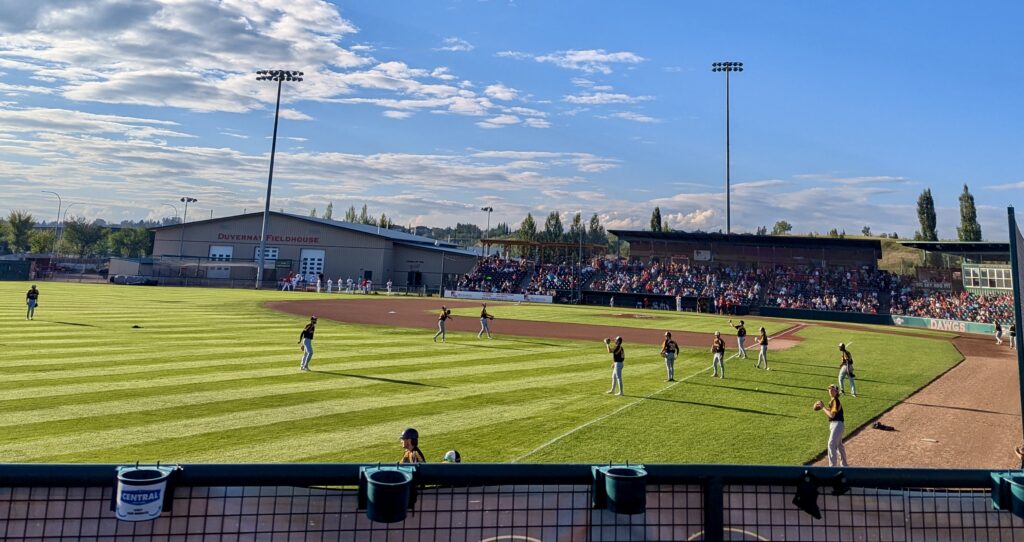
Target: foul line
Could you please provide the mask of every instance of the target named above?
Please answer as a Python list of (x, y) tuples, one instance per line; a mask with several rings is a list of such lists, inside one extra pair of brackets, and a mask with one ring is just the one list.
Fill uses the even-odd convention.
[[(542, 444), (536, 448), (512, 460), (511, 463), (517, 463), (522, 460), (535, 454), (541, 450), (591, 425), (611, 417), (654, 396), (666, 391), (681, 383), (707, 372), (712, 366), (701, 370), (694, 374), (674, 382), (658, 390), (624, 405), (609, 413), (598, 417), (574, 428), (565, 433), (554, 438)], [(769, 337), (770, 340), (778, 338), (807, 326), (807, 324), (800, 323), (795, 326), (776, 335)], [(740, 352), (737, 352), (724, 361), (730, 361), (738, 356)]]

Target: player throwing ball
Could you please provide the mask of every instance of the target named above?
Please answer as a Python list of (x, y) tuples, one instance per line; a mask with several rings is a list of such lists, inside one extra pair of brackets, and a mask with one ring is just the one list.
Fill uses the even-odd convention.
[(446, 321), (453, 318), (451, 315), (451, 310), (446, 307), (447, 306), (442, 305), (441, 311), (438, 317), (438, 331), (433, 338), (435, 343), (439, 335), (441, 338), (441, 342), (444, 343), (446, 334), (445, 331)]
[(856, 392), (853, 368), (853, 359), (851, 354), (847, 349), (845, 343), (839, 343), (839, 349), (841, 353), (841, 361), (838, 379), (838, 389), (840, 394), (845, 394), (843, 386), (844, 382), (844, 378), (848, 378), (852, 396), (856, 398)]
[(730, 319), (728, 324), (736, 329), (737, 335), (738, 352), (737, 356), (747, 360), (747, 356), (745, 348), (745, 339), (747, 334), (744, 321), (740, 319), (739, 325), (732, 324), (732, 320)]
[[(605, 338), (604, 343), (608, 352), (612, 355), (613, 360), (612, 369), (612, 387), (606, 393), (610, 394), (623, 395), (622, 371), (624, 362), (624, 350), (622, 346), (622, 336), (617, 336), (613, 344), (610, 339)], [(618, 393), (615, 393), (616, 385), (618, 388)]]
[(721, 377), (723, 380), (725, 376), (724, 363), (725, 344), (720, 332), (716, 331), (711, 350), (713, 354), (713, 372), (712, 377), (717, 377), (719, 369), (721, 369)]
[(833, 467), (839, 466), (848, 467), (845, 447), (842, 441), (844, 430), (844, 416), (843, 407), (839, 399), (839, 391), (835, 384), (831, 384), (827, 387), (830, 398), (827, 409), (822, 401), (816, 401), (813, 406), (814, 411), (823, 410), (825, 415), (829, 420), (829, 437), (827, 447), (829, 465)]
[(759, 336), (754, 340), (759, 347), (758, 361), (754, 368), (760, 368), (762, 361), (764, 362), (764, 369), (769, 371), (767, 356), (769, 338), (764, 327), (759, 327)]

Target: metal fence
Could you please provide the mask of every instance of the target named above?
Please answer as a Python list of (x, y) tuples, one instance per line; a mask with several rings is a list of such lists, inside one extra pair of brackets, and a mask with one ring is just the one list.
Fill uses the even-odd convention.
[[(1024, 541), (1024, 521), (1008, 512), (993, 510), (990, 497), (990, 472), (967, 470), (846, 469), (841, 485), (828, 481), (837, 471), (830, 468), (649, 465), (647, 470), (646, 511), (630, 516), (594, 507), (591, 465), (451, 465), (429, 464), (417, 468), (415, 502), (403, 521), (388, 524), (371, 521), (360, 507), (360, 465), (185, 465), (172, 490), (173, 498), (159, 519), (145, 522), (119, 522), (111, 511), (115, 465), (0, 465), (0, 537), (6, 541), (173, 541), (329, 541), (515, 541), (741, 540), (930, 541), (959, 540)], [(793, 504), (794, 495), (811, 492), (820, 515), (818, 520)], [(805, 470), (820, 481), (807, 485)]]

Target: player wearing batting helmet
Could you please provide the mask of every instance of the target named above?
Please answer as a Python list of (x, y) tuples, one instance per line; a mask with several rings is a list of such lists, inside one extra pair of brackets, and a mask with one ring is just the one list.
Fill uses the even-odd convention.
[(418, 447), (418, 431), (413, 428), (407, 428), (400, 434), (400, 441), (403, 447), (403, 455), (400, 461), (402, 463), (426, 463), (425, 457)]

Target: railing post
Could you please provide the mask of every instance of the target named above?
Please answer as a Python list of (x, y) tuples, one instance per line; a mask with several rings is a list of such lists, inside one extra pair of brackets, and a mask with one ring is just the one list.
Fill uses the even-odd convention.
[(722, 542), (724, 534), (724, 497), (723, 484), (721, 478), (715, 477), (706, 480), (703, 485), (703, 502), (704, 514), (703, 539), (707, 542)]

